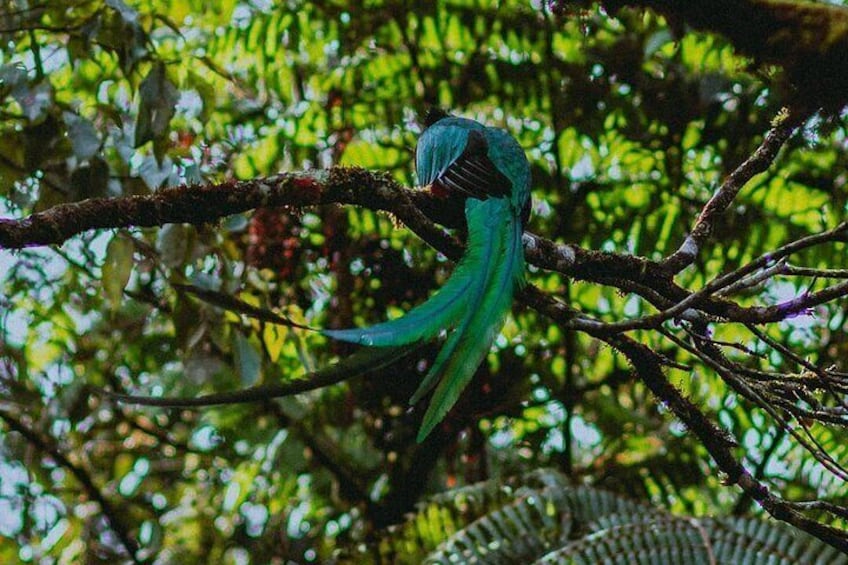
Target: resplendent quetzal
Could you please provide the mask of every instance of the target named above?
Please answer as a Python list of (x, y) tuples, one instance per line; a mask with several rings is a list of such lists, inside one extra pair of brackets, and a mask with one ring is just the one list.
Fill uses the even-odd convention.
[[(365, 328), (320, 331), (331, 338), (371, 346), (335, 364), (312, 373), (306, 384), (333, 383), (387, 366), (415, 353), (423, 342), (436, 338), (444, 329), (449, 332), (446, 341), (410, 402), (415, 404), (436, 387), (417, 438), (420, 443), (446, 415), (485, 357), (511, 305), (514, 293), (524, 284), (523, 226), (529, 215), (530, 193), (530, 170), (525, 154), (517, 142), (504, 130), (484, 126), (474, 120), (452, 117), (440, 111), (431, 111), (425, 120), (427, 127), (419, 141), (416, 153), (416, 165), (419, 181), (437, 194), (456, 193), (466, 197), (465, 210), (468, 232), (466, 250), (447, 283), (429, 299), (400, 318)], [(293, 381), (198, 397), (178, 398), (148, 397), (104, 392), (120, 401), (159, 406), (201, 406), (255, 401), (296, 393), (303, 382)], [(183, 287), (187, 291), (215, 303), (219, 301), (201, 289)], [(220, 306), (238, 311), (245, 311), (227, 300)], [(281, 324), (309, 329), (282, 319)]]
[(421, 136), (416, 151), (416, 166), (419, 182), (438, 194), (457, 193), (466, 196), (465, 210), (468, 232), (466, 250), (448, 281), (429, 299), (400, 318), (364, 328), (321, 331), (333, 339), (378, 347), (400, 346), (437, 338), (442, 330), (449, 330), (448, 336), (430, 370), (409, 402), (415, 404), (436, 387), (417, 438), (421, 442), (447, 414), (484, 359), (511, 306), (514, 294), (524, 283), (523, 225), (529, 214), (530, 192), (530, 168), (524, 152), (515, 139), (502, 129), (487, 127), (473, 120), (448, 116), (440, 111), (431, 111), (425, 120), (426, 129)]

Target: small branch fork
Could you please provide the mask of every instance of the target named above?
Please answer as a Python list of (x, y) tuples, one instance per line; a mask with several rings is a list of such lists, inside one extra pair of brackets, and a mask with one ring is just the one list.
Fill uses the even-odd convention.
[(776, 119), (776, 124), (766, 135), (763, 141), (753, 154), (731, 173), (727, 177), (703, 208), (690, 234), (676, 251), (666, 258), (662, 263), (669, 272), (675, 274), (692, 264), (703, 247), (715, 230), (716, 221), (732, 203), (740, 191), (752, 177), (767, 170), (775, 159), (780, 149), (789, 138), (811, 116), (808, 112), (797, 110), (789, 111)]
[[(636, 256), (587, 250), (575, 245), (561, 245), (528, 232), (523, 238), (529, 263), (577, 280), (609, 286), (640, 297), (657, 312), (632, 319), (605, 321), (579, 311), (530, 285), (518, 296), (519, 300), (560, 324), (602, 340), (625, 356), (639, 377), (701, 441), (728, 479), (769, 512), (848, 553), (848, 534), (805, 516), (804, 512), (823, 512), (838, 517), (848, 515), (847, 508), (828, 502), (791, 502), (772, 494), (762, 480), (749, 472), (734, 452), (738, 449), (733, 439), (667, 380), (664, 370), (686, 366), (663, 356), (626, 334), (638, 330), (656, 331), (685, 354), (698, 359), (722, 378), (747, 403), (764, 411), (786, 435), (810, 452), (824, 469), (846, 480), (848, 473), (815, 438), (816, 426), (848, 426), (848, 376), (833, 369), (818, 367), (771, 337), (761, 326), (809, 313), (811, 309), (848, 296), (848, 272), (841, 269), (818, 269), (792, 264), (792, 258), (800, 252), (818, 246), (848, 241), (848, 223), (792, 241), (690, 291), (675, 282), (675, 276), (694, 262), (716, 232), (719, 219), (750, 180), (769, 167), (786, 141), (804, 124), (810, 113), (790, 111), (766, 134), (759, 148), (730, 174), (703, 208), (689, 235), (677, 250), (660, 262)], [(93, 200), (61, 205), (21, 220), (0, 219), (0, 249), (17, 249), (40, 245), (57, 245), (82, 232), (93, 229), (157, 226), (177, 222), (200, 224), (260, 207), (305, 207), (332, 204), (350, 204), (390, 212), (433, 247), (454, 260), (460, 256), (463, 247), (437, 224), (458, 226), (462, 216), (426, 191), (404, 188), (387, 175), (356, 168), (337, 167), (326, 170), (282, 174), (262, 179), (177, 187), (146, 196)], [(773, 305), (745, 305), (732, 299), (777, 277), (804, 277), (838, 282)], [(284, 396), (317, 388), (344, 378), (341, 374), (323, 374), (272, 389), (252, 391), (254, 397)], [(288, 320), (270, 312), (259, 313), (233, 299), (190, 288), (179, 288), (227, 309), (291, 326)], [(712, 340), (710, 327), (735, 323), (748, 331), (757, 347)], [(799, 368), (799, 375), (761, 367), (769, 360), (761, 348), (778, 353), (787, 365)], [(192, 399), (192, 406), (237, 401), (245, 398), (234, 395)], [(140, 403), (144, 398), (123, 397)]]

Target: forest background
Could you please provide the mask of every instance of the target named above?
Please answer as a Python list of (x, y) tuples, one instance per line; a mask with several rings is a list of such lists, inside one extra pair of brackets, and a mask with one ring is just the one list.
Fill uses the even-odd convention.
[[(682, 516), (773, 516), (845, 551), (848, 384), (846, 225), (848, 58), (848, 9), (841, 3), (768, 0), (552, 2), (305, 2), (152, 0), (145, 2), (70, 0), (65, 2), (9, 1), (0, 4), (0, 483), (0, 560), (7, 562), (267, 562), (273, 559), (310, 562), (376, 555), (428, 495), (489, 479), (489, 491), (532, 476), (635, 499)], [(280, 317), (321, 328), (371, 324), (408, 310), (443, 284), (462, 248), (462, 203), (438, 201), (414, 188), (413, 151), (424, 111), (432, 105), (511, 131), (533, 165), (533, 207), (525, 238), (530, 283), (459, 405), (422, 445), (414, 441), (423, 408), (407, 406), (433, 350), (406, 364), (331, 383), (310, 373), (355, 350), (276, 322)], [(246, 404), (190, 409), (134, 406), (100, 391), (185, 397), (280, 383), (289, 395)], [(413, 547), (435, 547), (451, 534), (442, 514), (455, 495), (418, 507), (416, 543), (392, 550), (413, 560)]]

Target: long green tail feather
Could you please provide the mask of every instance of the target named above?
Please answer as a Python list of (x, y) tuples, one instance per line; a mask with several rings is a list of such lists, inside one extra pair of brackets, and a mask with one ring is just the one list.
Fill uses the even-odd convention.
[[(333, 339), (373, 346), (388, 346), (405, 344), (436, 337), (443, 330), (453, 328), (462, 316), (465, 308), (466, 294), (472, 290), (472, 285), (477, 283), (479, 278), (480, 258), (470, 246), (452, 275), (442, 288), (426, 301), (399, 318), (369, 327), (334, 330), (323, 330), (323, 334)], [(455, 128), (441, 128), (439, 135), (422, 135), (416, 153), (416, 168), (419, 181), (425, 185), (433, 183), (463, 152), (467, 144), (468, 128), (483, 130), (482, 125), (468, 120), (460, 120)]]
[[(323, 334), (333, 339), (371, 346), (396, 346), (434, 338), (443, 330), (454, 328), (472, 306), (477, 295), (482, 296), (497, 258), (497, 251), (491, 248), (498, 241), (489, 241), (489, 234), (480, 233), (483, 229), (493, 230), (486, 225), (499, 221), (494, 217), (490, 208), (481, 205), (481, 201), (469, 199), (466, 205), (469, 233), (466, 251), (453, 273), (444, 286), (425, 302), (414, 308), (400, 318), (368, 327), (337, 330), (322, 330)], [(472, 219), (468, 210), (480, 208)], [(506, 206), (506, 201), (491, 201)]]
[(495, 255), (490, 258), (490, 265), (494, 265), (494, 269), (480, 269), (488, 271), (481, 300), (476, 304), (470, 304), (465, 317), (440, 352), (432, 368), (414, 396), (413, 401), (420, 399), (435, 383), (439, 382), (424, 418), (418, 436), (418, 442), (422, 441), (443, 418), (455, 403), (485, 357), (510, 307), (515, 289), (522, 284), (524, 267), (521, 239), (522, 228), (519, 218), (515, 217), (505, 201), (489, 200), (478, 204), (488, 216), (487, 221), (498, 220), (488, 230), (488, 237), (494, 240)]
[(441, 373), (437, 369), (444, 358), (453, 354), (461, 334), (463, 325), (467, 324), (472, 312), (481, 307), (484, 295), (498, 266), (498, 259), (501, 252), (502, 242), (497, 225), (492, 225), (491, 221), (496, 221), (498, 214), (492, 214), (493, 210), (481, 201), (469, 199), (466, 203), (466, 213), (469, 231), (466, 255), (470, 260), (467, 264), (474, 276), (473, 283), (461, 300), (462, 310), (457, 329), (450, 335), (441, 350), (433, 366), (410, 400), (410, 404), (415, 404), (435, 386)]
[(467, 196), (465, 211), (469, 232), (466, 252), (449, 281), (427, 301), (400, 318), (370, 327), (321, 331), (327, 337), (369, 346), (385, 347), (416, 343), (437, 337), (444, 330), (451, 331), (432, 367), (410, 401), (414, 403), (436, 388), (417, 439), (421, 442), (453, 406), (483, 360), (510, 306), (515, 289), (523, 283), (524, 261), (522, 243), (522, 215), (529, 203), (530, 169), (521, 146), (504, 130), (485, 127), (471, 120), (449, 117), (431, 124), (421, 137), (416, 152), (416, 167), (420, 183)]
[(299, 378), (284, 382), (263, 385), (225, 392), (189, 397), (157, 397), (125, 394), (102, 390), (101, 393), (118, 401), (126, 403), (166, 407), (195, 407), (265, 401), (270, 399), (293, 395), (337, 383), (381, 370), (390, 365), (412, 355), (423, 347), (423, 343), (396, 347), (374, 348), (364, 348), (349, 356), (333, 364)]
[(450, 278), (443, 287), (425, 302), (414, 308), (399, 318), (368, 327), (337, 330), (322, 330), (321, 333), (333, 339), (369, 346), (393, 346), (407, 344), (436, 337), (442, 329), (453, 327), (464, 307), (464, 296), (474, 281), (475, 269), (479, 268), (476, 264), (475, 258), (466, 256), (459, 264)]

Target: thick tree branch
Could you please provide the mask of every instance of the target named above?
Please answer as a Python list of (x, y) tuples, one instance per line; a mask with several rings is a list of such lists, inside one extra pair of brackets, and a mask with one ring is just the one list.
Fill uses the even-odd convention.
[[(58, 244), (87, 229), (161, 225), (173, 222), (203, 223), (260, 206), (283, 206), (302, 207), (332, 203), (355, 204), (392, 213), (429, 244), (454, 260), (461, 254), (461, 246), (429, 218), (455, 226), (462, 216), (456, 212), (462, 206), (446, 206), (443, 200), (432, 196), (429, 191), (404, 188), (387, 175), (356, 168), (337, 168), (306, 173), (286, 173), (263, 179), (207, 185), (182, 186), (145, 196), (90, 200), (58, 206), (21, 220), (0, 219), (0, 247), (10, 249), (35, 245)], [(559, 245), (530, 233), (525, 234), (526, 256), (532, 264), (581, 280), (608, 285), (640, 295), (659, 310), (659, 314), (608, 324), (575, 315), (569, 325), (576, 329), (593, 328), (598, 331), (613, 333), (643, 328), (656, 328), (666, 320), (686, 316), (693, 308), (705, 315), (735, 322), (764, 323), (786, 319), (816, 305), (848, 294), (848, 285), (840, 284), (775, 306), (746, 308), (719, 296), (722, 291), (800, 250), (825, 243), (845, 240), (848, 235), (848, 223), (830, 230), (794, 241), (710, 282), (695, 293), (676, 285), (664, 264), (637, 256), (586, 250), (574, 245)], [(704, 212), (710, 222), (716, 213)]]
[[(387, 175), (356, 168), (335, 167), (328, 170), (303, 173), (285, 173), (268, 178), (208, 185), (179, 186), (146, 196), (91, 199), (76, 203), (60, 205), (20, 220), (0, 219), (0, 248), (17, 249), (31, 246), (61, 244), (74, 235), (93, 229), (157, 226), (179, 222), (200, 224), (214, 221), (222, 217), (260, 207), (290, 206), (299, 208), (334, 203), (360, 205), (371, 209), (388, 211), (397, 217), (426, 242), (450, 258), (457, 259), (461, 253), (461, 246), (429, 218), (454, 227), (462, 221), (461, 206), (446, 205), (443, 199), (434, 197), (427, 191), (404, 188)], [(584, 250), (574, 245), (560, 245), (528, 233), (525, 238), (528, 260), (536, 265), (580, 279), (610, 284), (628, 280), (646, 287), (663, 286), (661, 294), (671, 300), (686, 296), (686, 291), (672, 283), (668, 275), (658, 263), (638, 257)]]
[(665, 377), (656, 353), (645, 346), (623, 336), (613, 336), (607, 342), (627, 357), (641, 379), (656, 396), (661, 399), (700, 441), (710, 453), (721, 471), (727, 475), (725, 484), (738, 484), (746, 494), (755, 500), (770, 514), (777, 519), (785, 521), (815, 536), (842, 551), (848, 553), (848, 537), (844, 531), (823, 524), (802, 515), (791, 504), (772, 494), (764, 484), (755, 478), (733, 454), (734, 442), (730, 441), (726, 433), (717, 427), (696, 407), (681, 394)]
[[(779, 65), (785, 70), (791, 83), (797, 90), (797, 99), (810, 101), (812, 105), (842, 107), (848, 100), (848, 9), (821, 2), (817, 3), (799, 0), (602, 0), (601, 4), (612, 15), (626, 6), (650, 8), (674, 21), (682, 21), (696, 29), (717, 33), (727, 37), (738, 51), (760, 63)], [(591, 5), (589, 0), (552, 0), (554, 11), (564, 12), (570, 5)]]
[(245, 181), (227, 181), (218, 184), (181, 186), (159, 191), (150, 195), (115, 198), (97, 198), (56, 206), (22, 220), (0, 219), (0, 248), (11, 249), (42, 245), (60, 244), (75, 235), (93, 229), (160, 226), (169, 223), (183, 223), (200, 224), (214, 221), (222, 217), (257, 208), (287, 206), (301, 207), (332, 203), (355, 203), (376, 209), (389, 210), (398, 215), (408, 211), (409, 200), (416, 197), (385, 174), (368, 172), (361, 169), (336, 167), (328, 170), (299, 173), (283, 173), (276, 176)]
[[(705, 414), (668, 381), (662, 370), (665, 361), (658, 353), (626, 336), (619, 334), (612, 335), (589, 328), (586, 332), (607, 343), (626, 357), (639, 377), (659, 400), (663, 402), (698, 438), (708, 451), (722, 472), (727, 475), (726, 484), (738, 484), (746, 494), (774, 517), (787, 522), (815, 536), (844, 552), (848, 553), (848, 534), (844, 531), (828, 526), (804, 516), (797, 511), (803, 508), (803, 503), (796, 503), (784, 500), (770, 492), (767, 486), (752, 475), (736, 457), (733, 452), (738, 446), (734, 439), (725, 431), (716, 426)], [(530, 288), (523, 296), (529, 305), (561, 324), (569, 322), (574, 314), (570, 307), (536, 290)]]

